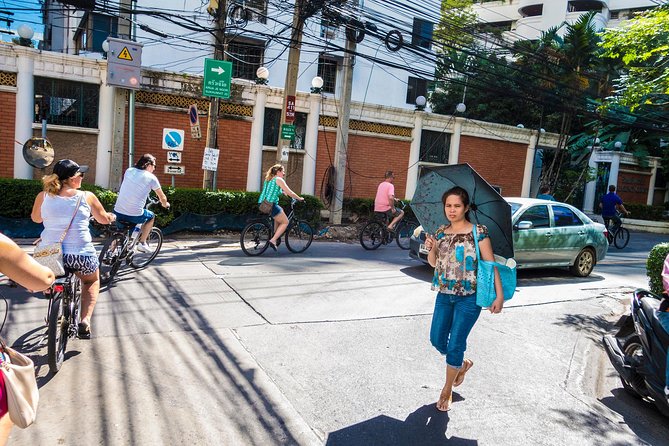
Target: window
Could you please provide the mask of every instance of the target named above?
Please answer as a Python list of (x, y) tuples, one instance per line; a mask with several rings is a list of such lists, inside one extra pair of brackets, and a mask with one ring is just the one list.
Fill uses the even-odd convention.
[(230, 53), (233, 65), (233, 70), (232, 77), (252, 80), (256, 80), (256, 70), (262, 65), (264, 56), (264, 43), (253, 41), (235, 41), (228, 43), (228, 52)]
[(335, 93), (336, 84), (338, 67), (338, 63), (335, 59), (319, 56), (318, 65), (318, 69), (317, 74), (324, 80), (322, 91), (326, 93)]
[(418, 96), (422, 96), (427, 97), (427, 80), (413, 77), (408, 77), (407, 87), (406, 104), (415, 104), (415, 101)]
[(420, 155), (420, 161), (433, 163), (448, 164), (450, 134), (447, 133), (427, 130), (423, 130), (421, 134)]
[(328, 39), (333, 39), (337, 37), (337, 26), (331, 21), (327, 19), (323, 18), (321, 21), (320, 37)]
[(577, 215), (570, 209), (563, 206), (553, 206), (554, 222), (554, 226), (558, 227), (573, 226), (580, 226), (584, 224)]
[(118, 29), (118, 18), (98, 13), (86, 12), (83, 16), (78, 28), (75, 33), (74, 39), (76, 43), (77, 52), (82, 51), (102, 52), (102, 43), (110, 36), (116, 36)]
[(534, 206), (524, 212), (521, 217), (517, 221), (519, 222), (524, 221), (528, 221), (533, 223), (533, 228), (546, 228), (550, 227), (550, 223), (548, 209), (547, 205), (541, 205), (539, 206)]
[(432, 43), (433, 31), (434, 23), (426, 21), (418, 18), (414, 18), (413, 22), (412, 41), (412, 45), (424, 48), (430, 49)]
[[(278, 146), (280, 123), (282, 109), (265, 108), (264, 126), (263, 135), (263, 145), (268, 146)], [(306, 132), (307, 113), (296, 112), (294, 124), (295, 126), (295, 138), (291, 142), (289, 146), (292, 149), (304, 150), (304, 139)]]
[(602, 8), (602, 3), (598, 0), (573, 0), (568, 2), (567, 8), (568, 12), (587, 12), (592, 11), (601, 12)]
[(40, 122), (44, 118), (51, 124), (91, 128), (97, 128), (98, 124), (99, 90), (99, 85), (49, 78), (35, 77), (34, 91), (35, 97), (35, 122)]
[[(267, 17), (267, 0), (233, 0), (231, 3), (232, 8), (229, 10), (234, 14), (245, 13), (244, 19), (250, 21), (256, 21), (262, 23), (266, 23)], [(239, 8), (233, 8), (238, 5), (241, 6), (245, 9), (240, 11)], [(239, 19), (239, 17), (235, 17), (235, 19)]]

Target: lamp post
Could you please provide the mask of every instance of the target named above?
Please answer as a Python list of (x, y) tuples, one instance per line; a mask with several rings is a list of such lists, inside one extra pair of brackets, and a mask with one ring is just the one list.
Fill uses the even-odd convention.
[(311, 84), (311, 93), (318, 94), (322, 93), (323, 84), (324, 86), (324, 80), (319, 76), (317, 76), (312, 79)]
[(34, 31), (32, 27), (26, 24), (21, 24), (17, 29), (19, 36), (19, 45), (28, 47), (32, 47), (32, 40), (31, 40), (34, 35)]
[(622, 148), (623, 144), (621, 141), (617, 141), (614, 143), (614, 147), (616, 150), (620, 150)]
[(268, 83), (269, 73), (270, 75), (268, 68), (262, 66), (257, 69), (255, 83), (259, 85), (265, 85)]
[(415, 109), (419, 111), (423, 111), (425, 109), (426, 103), (426, 99), (424, 96), (420, 95), (421, 96), (417, 96), (415, 100), (415, 105), (416, 105)]

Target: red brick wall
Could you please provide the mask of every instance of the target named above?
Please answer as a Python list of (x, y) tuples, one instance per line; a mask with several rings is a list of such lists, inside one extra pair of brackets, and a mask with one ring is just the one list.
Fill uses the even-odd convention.
[(3, 122), (0, 126), (0, 177), (10, 178), (14, 178), (14, 163), (15, 119), (15, 93), (4, 92), (0, 92), (0, 108), (3, 112)]
[(617, 192), (625, 203), (629, 203), (646, 204), (648, 194), (650, 179), (650, 175), (639, 174), (630, 172), (626, 172), (620, 171), (619, 174), (617, 184)]
[(521, 195), (527, 149), (527, 145), (518, 143), (473, 137), (462, 135), (458, 163), (468, 163), (487, 181), (493, 185), (502, 187), (502, 195), (507, 197)]
[[(165, 111), (137, 106), (135, 124), (135, 161), (144, 153), (150, 153), (157, 157), (158, 165), (155, 173), (163, 186), (171, 185), (172, 176), (164, 173), (164, 166), (167, 162), (167, 150), (162, 149), (162, 134), (164, 128), (182, 129), (186, 133), (181, 165), (185, 166), (186, 175), (175, 175), (175, 187), (201, 188), (203, 179), (202, 160), (206, 143), (207, 125), (207, 116), (201, 116), (200, 121), (202, 138), (198, 140), (191, 138), (189, 118), (186, 111), (181, 112)], [(248, 157), (251, 123), (240, 119), (228, 119), (220, 118), (217, 138), (220, 151), (216, 186), (220, 189), (245, 189), (248, 164)], [(127, 167), (127, 137), (128, 131), (126, 118), (124, 153), (124, 171)]]

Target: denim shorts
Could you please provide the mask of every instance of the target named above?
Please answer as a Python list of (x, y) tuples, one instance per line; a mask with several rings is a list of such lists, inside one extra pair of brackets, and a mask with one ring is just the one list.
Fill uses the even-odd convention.
[(81, 273), (85, 275), (89, 275), (95, 273), (99, 267), (99, 261), (97, 256), (91, 255), (86, 255), (64, 254), (63, 257), (63, 262), (66, 269)]
[(271, 215), (271, 217), (275, 217), (280, 214), (283, 210), (282, 207), (275, 203), (272, 208)]
[(121, 222), (126, 222), (136, 224), (142, 224), (154, 218), (155, 214), (151, 211), (145, 208), (142, 215), (136, 216), (130, 216), (114, 211), (114, 213), (117, 217), (117, 220)]

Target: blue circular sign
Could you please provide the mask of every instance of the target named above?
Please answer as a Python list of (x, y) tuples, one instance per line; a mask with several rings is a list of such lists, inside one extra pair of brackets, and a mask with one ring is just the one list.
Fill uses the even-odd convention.
[(179, 132), (173, 131), (171, 131), (165, 134), (165, 142), (167, 146), (171, 148), (175, 148), (181, 146), (182, 142), (182, 138)]

